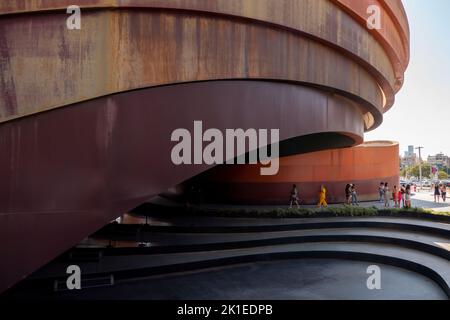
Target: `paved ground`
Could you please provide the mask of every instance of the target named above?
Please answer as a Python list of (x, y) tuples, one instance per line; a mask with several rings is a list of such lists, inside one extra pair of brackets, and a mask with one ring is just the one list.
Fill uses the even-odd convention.
[(213, 227), (252, 226), (270, 226), (325, 222), (346, 222), (365, 221), (395, 223), (410, 224), (421, 226), (437, 227), (445, 229), (450, 231), (450, 224), (446, 223), (440, 223), (427, 220), (407, 217), (381, 217), (377, 216), (369, 217), (364, 216), (360, 217), (353, 217), (299, 218), (276, 218), (226, 217), (188, 216), (190, 215), (174, 216), (166, 216), (150, 217), (146, 218), (141, 216), (130, 214), (125, 214), (121, 223), (126, 224), (143, 224), (147, 223), (152, 226), (167, 227), (175, 226), (184, 227)]
[[(428, 189), (426, 190), (418, 191), (412, 194), (412, 207), (415, 207), (427, 209), (431, 209), (435, 211), (446, 212), (450, 212), (450, 197), (444, 203), (441, 198), (440, 203), (434, 202), (434, 197), (432, 192)], [(270, 205), (259, 206), (257, 205), (247, 205), (243, 206), (239, 205), (217, 204), (205, 204), (201, 206), (215, 209), (234, 208), (238, 208), (257, 209), (255, 208), (267, 209), (284, 207), (288, 208), (290, 206)], [(159, 197), (155, 197), (151, 202), (158, 204), (169, 206), (178, 206), (181, 204), (176, 204), (169, 200)], [(366, 202), (360, 202), (359, 205), (361, 207), (371, 207), (384, 208), (384, 202), (374, 201), (370, 201)], [(313, 209), (318, 207), (315, 205), (301, 205), (302, 208), (309, 208)], [(329, 207), (341, 207), (345, 204), (340, 203), (338, 204), (330, 204)], [(390, 207), (394, 207), (394, 202), (390, 200)]]
[[(428, 190), (421, 190), (423, 191), (418, 191), (412, 195), (412, 207), (416, 207), (426, 209), (431, 209), (435, 211), (446, 212), (450, 212), (450, 198), (444, 203), (441, 198), (440, 203), (434, 202), (434, 198), (433, 193)], [(377, 201), (365, 202), (360, 203), (360, 206), (365, 207), (370, 207), (375, 206), (378, 208), (384, 208), (384, 204)], [(393, 207), (394, 205), (393, 201), (391, 201), (389, 206)], [(331, 205), (334, 206), (340, 206), (338, 205)]]
[[(441, 276), (443, 281), (450, 285), (450, 270), (447, 255), (450, 224), (407, 218), (380, 217), (358, 218), (342, 217), (338, 218), (274, 219), (198, 217), (194, 222), (188, 217), (168, 218), (150, 219), (149, 223), (162, 226), (187, 225), (213, 226), (218, 224), (229, 227), (255, 224), (259, 226), (273, 224), (312, 222), (335, 222), (364, 221), (364, 226), (318, 228), (267, 232), (229, 232), (205, 230), (186, 234), (175, 232), (150, 232), (150, 241), (161, 246), (210, 244), (236, 241), (233, 247), (219, 245), (209, 249), (189, 247), (167, 252), (132, 252), (115, 255), (106, 255), (99, 261), (76, 261), (85, 275), (102, 273), (127, 272), (142, 268), (165, 269), (175, 265), (185, 273), (169, 274), (137, 280), (122, 280), (111, 287), (93, 288), (74, 293), (64, 292), (52, 294), (35, 286), (29, 291), (16, 292), (11, 296), (21, 298), (106, 299), (340, 299), (446, 299), (444, 292), (435, 283), (421, 274), (383, 264), (392, 259), (399, 259), (423, 266), (434, 271)], [(367, 267), (375, 263), (325, 258), (328, 252), (340, 253), (342, 257), (361, 259), (361, 254), (366, 254), (368, 261), (384, 262), (375, 264), (382, 266), (382, 291), (367, 290)], [(271, 262), (256, 262), (212, 269), (205, 269), (195, 272), (188, 272), (182, 266), (187, 263), (206, 263), (205, 268), (209, 261), (219, 261), (232, 258), (242, 262), (247, 260), (243, 258), (259, 255), (274, 257)], [(259, 245), (243, 246), (238, 241), (307, 236), (334, 236), (326, 242), (305, 241), (292, 242), (269, 242)], [(67, 261), (60, 260), (52, 262), (32, 276), (36, 279), (57, 276), (66, 277)], [(325, 253), (320, 259), (305, 258), (293, 260), (277, 260), (283, 257), (288, 258), (307, 252)], [(395, 228), (396, 224), (420, 226), (420, 230)], [(372, 242), (373, 236), (391, 238), (392, 242), (380, 241)], [(374, 223), (387, 223), (391, 228), (368, 227)], [(404, 245), (404, 239), (417, 245)], [(383, 256), (384, 260), (371, 260)], [(349, 242), (350, 237), (358, 237)], [(445, 232), (436, 233), (436, 229)], [(428, 252), (428, 247), (435, 249)]]
[[(334, 259), (307, 259), (275, 260), (268, 262), (259, 262), (174, 274), (169, 274), (137, 280), (119, 281), (114, 286), (87, 289), (77, 293), (61, 292), (56, 295), (34, 290), (16, 293), (18, 298), (85, 299), (276, 299), (447, 299), (445, 293), (435, 282), (420, 274), (404, 269), (378, 263), (382, 270), (382, 290), (369, 290), (366, 285), (369, 262)], [(106, 273), (141, 268), (163, 267), (185, 263), (254, 255), (297, 252), (340, 252), (346, 255), (364, 253), (369, 255), (400, 259), (422, 265), (433, 270), (449, 284), (450, 272), (446, 258), (415, 247), (403, 247), (400, 242), (391, 243), (365, 242), (370, 240), (347, 241), (347, 237), (357, 235), (397, 238), (449, 251), (448, 237), (436, 235), (429, 230), (425, 233), (412, 231), (356, 227), (352, 228), (297, 230), (276, 232), (232, 233), (180, 234), (164, 231), (151, 233), (151, 242), (161, 245), (198, 244), (276, 238), (294, 236), (334, 235), (342, 237), (328, 242), (271, 243), (260, 246), (176, 253), (138, 254), (111, 256), (104, 256), (100, 262), (80, 263), (84, 274)], [(206, 218), (174, 217), (162, 218), (148, 217), (150, 225), (162, 226), (225, 225), (231, 226), (276, 224), (330, 221), (344, 221), (386, 222), (390, 224), (413, 224), (428, 228), (450, 229), (449, 224), (406, 218), (378, 217), (360, 218), (342, 217), (338, 218), (280, 219), (230, 218), (210, 217)], [(413, 196), (413, 205), (436, 210), (450, 211), (450, 203), (434, 203), (432, 193), (420, 192)], [(35, 278), (59, 275), (65, 275), (66, 261), (51, 263), (35, 274)], [(145, 221), (144, 217), (128, 215), (126, 223), (141, 223)], [(364, 202), (361, 207), (384, 206), (377, 202)]]
[[(446, 212), (450, 212), (450, 198), (444, 203), (441, 198), (441, 203), (434, 202), (434, 198), (433, 194), (428, 190), (418, 191), (412, 195), (412, 206), (427, 209), (431, 209), (437, 211)], [(371, 201), (369, 202), (361, 202), (359, 205), (362, 207), (372, 207), (374, 206), (378, 208), (384, 208), (384, 202), (382, 203), (378, 201)], [(302, 205), (302, 207), (309, 208), (317, 208), (313, 205)], [(331, 204), (330, 207), (339, 207), (344, 204)], [(394, 207), (394, 203), (392, 200), (390, 203), (390, 207)]]
[(381, 269), (381, 290), (369, 290), (366, 284), (368, 276), (367, 268), (371, 263), (354, 261), (347, 261), (332, 259), (303, 259), (254, 263), (167, 276), (155, 277), (117, 284), (113, 287), (94, 288), (84, 291), (83, 294), (59, 293), (56, 298), (65, 299), (177, 299), (190, 300), (229, 299), (233, 300), (246, 299), (386, 299), (446, 299), (444, 292), (432, 281), (416, 273), (386, 265), (378, 264)]
[(416, 207), (419, 207), (427, 209), (432, 209), (435, 211), (446, 212), (450, 212), (450, 198), (445, 201), (447, 202), (443, 202), (441, 198), (440, 203), (434, 202), (434, 197), (432, 192), (428, 190), (423, 190), (425, 191), (417, 192), (412, 198), (412, 205)]

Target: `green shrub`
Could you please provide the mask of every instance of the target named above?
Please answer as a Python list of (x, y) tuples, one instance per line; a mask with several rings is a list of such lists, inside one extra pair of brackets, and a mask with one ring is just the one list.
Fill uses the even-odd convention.
[(302, 207), (298, 208), (266, 208), (268, 209), (235, 207), (227, 208), (210, 208), (202, 206), (194, 207), (190, 207), (187, 212), (194, 215), (207, 216), (234, 217), (254, 217), (277, 218), (294, 218), (317, 217), (324, 217), (328, 216), (341, 217), (359, 217), (382, 216), (401, 216), (407, 214), (419, 215), (424, 214), (437, 214), (446, 216), (450, 216), (450, 213), (435, 212), (420, 208), (385, 208), (379, 209), (375, 207), (362, 207), (345, 205), (343, 206), (320, 208), (306, 208)]

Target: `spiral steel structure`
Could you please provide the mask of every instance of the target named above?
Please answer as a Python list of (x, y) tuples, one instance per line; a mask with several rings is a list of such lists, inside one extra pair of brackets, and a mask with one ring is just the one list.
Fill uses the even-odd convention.
[[(111, 220), (145, 200), (210, 168), (206, 165), (176, 166), (170, 161), (170, 134), (174, 129), (191, 127), (194, 120), (202, 120), (205, 126), (221, 129), (232, 128), (280, 128), (281, 147), (286, 155), (362, 144), (364, 131), (375, 129), (382, 121), (383, 113), (393, 105), (395, 93), (400, 89), (409, 57), (409, 32), (407, 19), (400, 0), (174, 0), (78, 0), (82, 13), (80, 30), (68, 30), (66, 26), (68, 0), (7, 0), (0, 3), (0, 248), (0, 290), (6, 289)], [(367, 29), (367, 5), (376, 3), (382, 16), (382, 29)]]

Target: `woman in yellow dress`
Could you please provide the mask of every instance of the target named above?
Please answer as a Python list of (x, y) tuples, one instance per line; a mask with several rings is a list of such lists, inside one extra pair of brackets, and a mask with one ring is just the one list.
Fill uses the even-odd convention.
[(322, 207), (323, 206), (327, 207), (326, 196), (326, 189), (324, 185), (321, 185), (320, 190), (319, 196), (319, 200), (318, 207)]

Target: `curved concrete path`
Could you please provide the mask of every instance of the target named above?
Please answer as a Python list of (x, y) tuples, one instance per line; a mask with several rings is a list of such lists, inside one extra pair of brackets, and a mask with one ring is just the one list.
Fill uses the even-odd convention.
[[(419, 273), (437, 283), (449, 298), (450, 296), (450, 225), (410, 218), (334, 218), (278, 219), (196, 218), (193, 224), (192, 219), (184, 218), (151, 220), (151, 226), (127, 225), (114, 225), (116, 231), (124, 227), (127, 231), (141, 229), (139, 240), (150, 242), (150, 247), (136, 247), (137, 243), (124, 232), (122, 238), (130, 243), (128, 248), (76, 248), (74, 252), (83, 253), (102, 252), (102, 258), (96, 262), (77, 261), (86, 277), (107, 277), (112, 275), (116, 282), (128, 281), (132, 279), (190, 271), (248, 263), (257, 263), (263, 261), (277, 261), (289, 259), (326, 258), (363, 261), (370, 263), (391, 265)], [(67, 260), (59, 259), (36, 272), (29, 280), (30, 284), (43, 283), (66, 277)], [(191, 232), (180, 233), (180, 229)]]

